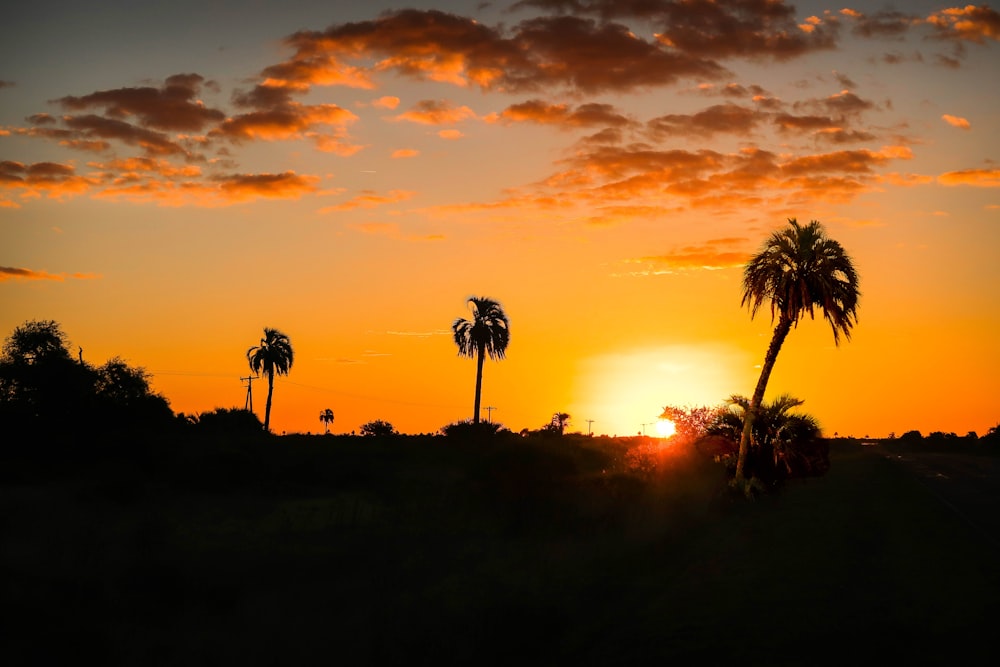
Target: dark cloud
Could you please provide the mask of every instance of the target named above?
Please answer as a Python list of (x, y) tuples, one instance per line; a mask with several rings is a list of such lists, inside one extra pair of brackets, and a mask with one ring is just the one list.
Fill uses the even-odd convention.
[(164, 133), (138, 127), (123, 121), (96, 115), (91, 114), (80, 116), (67, 116), (63, 119), (66, 126), (80, 133), (80, 137), (87, 139), (95, 138), (117, 140), (129, 145), (140, 147), (146, 154), (159, 156), (172, 155), (186, 155), (187, 151), (177, 143), (173, 141)]
[(617, 128), (633, 125), (634, 121), (617, 111), (612, 104), (589, 103), (580, 105), (575, 108), (565, 104), (551, 104), (535, 99), (512, 105), (498, 115), (499, 120), (514, 122), (531, 122), (541, 124), (550, 124), (565, 127), (587, 127), (604, 126), (608, 128)]
[(839, 30), (839, 21), (836, 16), (810, 17), (802, 24), (796, 22), (795, 7), (780, 0), (729, 0), (724, 2), (716, 0), (523, 0), (514, 7), (532, 7), (562, 14), (599, 16), (603, 21), (631, 18), (643, 19), (661, 30), (661, 39), (672, 47), (690, 56), (713, 58), (789, 59), (815, 50), (834, 48)]
[(840, 13), (853, 19), (852, 33), (867, 38), (902, 38), (912, 26), (920, 23), (920, 17), (893, 10), (883, 10), (870, 15), (854, 10), (844, 10)]
[(746, 136), (752, 132), (763, 119), (757, 110), (730, 103), (720, 105), (716, 105), (691, 115), (670, 114), (653, 119), (648, 124), (648, 130), (655, 137), (695, 135), (701, 137), (710, 137), (716, 134), (722, 133)]
[(507, 33), (472, 20), (438, 11), (403, 10), (384, 14), (375, 20), (334, 26), (322, 32), (298, 32), (286, 40), (297, 51), (288, 61), (266, 68), (260, 76), (273, 85), (298, 90), (314, 85), (338, 84), (372, 88), (371, 77), (378, 71), (390, 70), (409, 77), (511, 92), (543, 90), (556, 87), (584, 92), (619, 91), (673, 83), (680, 78), (719, 79), (726, 70), (708, 58), (689, 54), (637, 36), (623, 25), (570, 16), (544, 16), (523, 21)]
[(99, 91), (83, 96), (68, 96), (55, 100), (65, 108), (75, 111), (102, 109), (106, 117), (117, 120), (135, 119), (138, 125), (148, 128), (171, 131), (199, 131), (211, 124), (222, 121), (226, 116), (222, 111), (207, 107), (198, 99), (204, 79), (198, 74), (179, 74), (167, 78), (163, 86), (158, 88), (150, 87), (123, 88)]
[(926, 23), (934, 28), (934, 36), (939, 39), (963, 42), (972, 42), (980, 44), (988, 40), (1000, 40), (1000, 13), (985, 4), (977, 6), (970, 4), (963, 7), (954, 7), (934, 12), (926, 19)]

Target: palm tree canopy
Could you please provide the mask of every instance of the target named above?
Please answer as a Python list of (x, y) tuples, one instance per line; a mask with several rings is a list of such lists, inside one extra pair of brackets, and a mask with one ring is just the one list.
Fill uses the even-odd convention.
[(468, 299), (473, 315), (473, 319), (457, 318), (452, 325), (455, 343), (458, 347), (460, 356), (475, 357), (480, 347), (494, 360), (503, 359), (510, 339), (509, 321), (500, 304), (496, 301), (486, 297), (473, 297)]
[(821, 308), (833, 331), (835, 343), (839, 345), (841, 333), (850, 341), (851, 330), (856, 323), (859, 297), (859, 277), (851, 259), (838, 242), (828, 237), (821, 223), (813, 221), (803, 227), (794, 219), (788, 219), (789, 226), (772, 233), (758, 254), (752, 257), (744, 269), (742, 305), (748, 306), (752, 319), (766, 300), (770, 302), (772, 320), (777, 316), (796, 325), (800, 317), (807, 311), (812, 319), (816, 307)]
[(258, 345), (250, 348), (247, 352), (247, 357), (252, 371), (258, 374), (262, 372), (269, 376), (274, 374), (287, 375), (294, 361), (294, 352), (288, 336), (277, 329), (265, 328), (263, 337)]

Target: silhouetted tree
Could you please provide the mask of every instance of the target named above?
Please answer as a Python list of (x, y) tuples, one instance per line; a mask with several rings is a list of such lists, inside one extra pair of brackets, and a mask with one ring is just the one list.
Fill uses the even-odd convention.
[(362, 436), (374, 437), (385, 436), (391, 436), (397, 433), (393, 425), (387, 421), (381, 420), (372, 420), (362, 425), (360, 431)]
[(553, 415), (551, 422), (552, 427), (559, 435), (563, 435), (566, 427), (568, 425), (571, 415), (568, 413), (562, 412), (558, 412)]
[(471, 307), (473, 319), (457, 318), (452, 325), (454, 340), (459, 350), (459, 355), (477, 359), (477, 369), (473, 423), (478, 424), (480, 420), (482, 377), (484, 357), (487, 355), (495, 361), (503, 359), (510, 340), (509, 320), (498, 302), (486, 297), (471, 297), (467, 302)]
[(204, 412), (192, 419), (192, 425), (196, 431), (214, 436), (221, 435), (237, 436), (242, 435), (255, 435), (259, 438), (262, 430), (262, 424), (258, 417), (248, 410), (239, 408), (216, 408), (215, 410)]
[(288, 336), (277, 329), (265, 328), (263, 337), (258, 345), (250, 348), (247, 352), (247, 357), (251, 371), (256, 374), (264, 373), (268, 380), (268, 391), (263, 429), (269, 432), (270, 416), (272, 403), (274, 375), (287, 375), (293, 363), (294, 357), (294, 352)]
[(837, 241), (828, 238), (822, 225), (817, 220), (801, 227), (795, 219), (789, 219), (788, 226), (771, 234), (760, 251), (750, 259), (744, 269), (742, 305), (749, 307), (752, 320), (764, 302), (770, 303), (772, 322), (777, 321), (755, 390), (750, 400), (740, 442), (734, 482), (745, 488), (745, 465), (753, 431), (752, 426), (762, 402), (769, 378), (782, 345), (792, 327), (807, 313), (812, 318), (817, 307), (832, 327), (835, 344), (839, 345), (841, 333), (849, 340), (852, 328), (857, 320), (857, 308), (860, 295), (858, 275), (851, 259)]
[[(786, 478), (824, 474), (829, 468), (829, 446), (820, 439), (821, 431), (818, 423), (812, 415), (791, 412), (804, 402), (787, 394), (782, 394), (769, 403), (765, 402), (759, 407), (757, 415), (751, 426), (753, 430), (750, 450), (747, 455), (747, 467), (754, 472), (754, 477), (763, 483), (772, 485)], [(745, 396), (733, 395), (728, 402), (728, 408), (717, 411), (716, 418), (705, 428), (709, 435), (720, 435), (735, 444), (739, 442), (747, 422), (750, 402)]]
[(320, 421), (324, 423), (325, 427), (325, 434), (329, 434), (329, 428), (330, 424), (334, 421), (334, 413), (331, 409), (327, 408), (320, 413), (319, 417)]

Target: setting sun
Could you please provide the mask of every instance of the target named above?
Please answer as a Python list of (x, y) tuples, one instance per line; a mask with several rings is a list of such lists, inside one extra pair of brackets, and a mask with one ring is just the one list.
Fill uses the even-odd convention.
[(672, 436), (676, 433), (676, 427), (674, 422), (668, 419), (659, 419), (656, 425), (657, 434), (662, 438), (668, 438)]

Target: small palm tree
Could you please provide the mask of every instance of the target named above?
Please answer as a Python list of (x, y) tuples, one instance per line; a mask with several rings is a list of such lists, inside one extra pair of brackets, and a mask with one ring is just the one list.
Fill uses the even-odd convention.
[(264, 430), (269, 432), (270, 415), (272, 403), (274, 375), (287, 375), (293, 363), (294, 353), (288, 336), (277, 329), (265, 328), (264, 333), (259, 345), (250, 348), (246, 354), (251, 371), (256, 374), (263, 372), (268, 378), (268, 392), (265, 411)]
[(852, 328), (857, 323), (857, 309), (860, 296), (859, 277), (852, 260), (838, 242), (827, 237), (823, 226), (815, 220), (802, 227), (795, 219), (788, 219), (789, 225), (771, 234), (759, 252), (753, 256), (744, 269), (742, 305), (748, 306), (752, 320), (764, 302), (769, 302), (773, 321), (777, 320), (756, 387), (748, 405), (740, 440), (738, 459), (734, 479), (737, 485), (745, 485), (744, 475), (747, 453), (753, 432), (753, 423), (759, 411), (769, 378), (782, 345), (792, 327), (807, 313), (814, 319), (814, 309), (819, 308), (832, 328), (835, 344), (839, 345), (841, 333), (849, 340)]
[(473, 423), (478, 424), (480, 419), (483, 362), (486, 355), (495, 361), (503, 359), (510, 339), (509, 321), (500, 304), (496, 301), (486, 297), (471, 297), (467, 302), (471, 307), (473, 318), (469, 320), (457, 317), (452, 326), (454, 340), (461, 356), (477, 359), (477, 369)]
[(328, 408), (320, 413), (319, 418), (321, 422), (324, 422), (325, 426), (325, 434), (329, 434), (329, 429), (330, 425), (334, 420), (334, 412)]
[(562, 412), (558, 412), (553, 415), (551, 422), (551, 427), (559, 433), (559, 435), (563, 435), (565, 429), (569, 422), (571, 415), (568, 413)]

